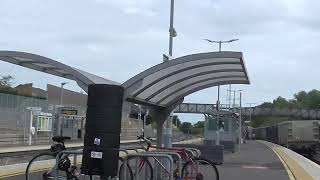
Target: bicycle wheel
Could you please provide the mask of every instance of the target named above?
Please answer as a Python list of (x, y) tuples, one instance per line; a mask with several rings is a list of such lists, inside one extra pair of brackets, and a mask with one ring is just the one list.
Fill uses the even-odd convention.
[[(124, 163), (121, 164), (119, 171), (119, 180), (124, 180), (124, 173), (126, 172), (126, 180), (132, 180), (137, 177), (137, 179), (146, 180), (152, 180), (153, 178), (153, 171), (152, 166), (148, 159), (147, 158), (129, 157), (126, 164), (127, 164), (126, 171), (125, 171)], [(136, 168), (135, 169), (136, 163), (137, 160), (138, 167)], [(136, 171), (137, 168), (137, 173)]]
[(181, 173), (182, 171), (181, 177), (184, 179), (205, 180), (219, 180), (219, 173), (215, 165), (210, 161), (203, 158), (196, 158), (191, 161), (189, 161), (184, 164)]
[[(129, 165), (127, 163), (126, 172), (123, 166), (123, 158), (121, 157), (119, 157), (119, 164), (120, 166), (118, 170), (118, 174), (119, 180), (125, 180), (123, 179), (129, 180), (133, 180), (133, 176), (132, 171)], [(124, 178), (125, 177), (127, 178)]]
[(56, 158), (54, 154), (50, 153), (42, 153), (32, 158), (29, 162), (27, 166), (25, 174), (26, 180), (31, 180), (35, 179), (40, 180), (45, 180), (47, 179), (46, 176), (50, 176), (51, 175), (49, 172), (54, 166), (56, 162)]

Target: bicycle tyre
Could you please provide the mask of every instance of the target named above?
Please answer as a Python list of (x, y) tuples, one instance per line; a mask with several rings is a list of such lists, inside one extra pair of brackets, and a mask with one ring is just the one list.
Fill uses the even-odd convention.
[[(216, 179), (214, 180), (219, 180), (219, 173), (217, 167), (210, 161), (204, 158), (194, 158), (191, 162), (191, 160), (186, 162), (183, 166), (181, 172), (181, 177), (183, 178), (187, 175), (189, 174), (188, 169), (189, 167), (187, 166), (192, 166), (192, 164), (198, 163), (205, 164), (209, 166), (211, 166), (211, 167), (213, 170), (206, 171), (209, 172), (214, 172)], [(215, 178), (211, 176), (207, 176), (210, 178), (208, 179), (213, 179)], [(198, 176), (199, 172), (197, 172), (196, 176)], [(197, 180), (197, 178), (195, 177), (193, 178)], [(207, 179), (206, 177), (205, 179)]]
[[(145, 162), (144, 166), (148, 166), (146, 167), (148, 168), (150, 173), (150, 178), (149, 176), (148, 180), (153, 180), (153, 169), (151, 164), (148, 159), (144, 158), (144, 162)], [(134, 173), (132, 169), (128, 163), (132, 159), (136, 157), (129, 157), (127, 160), (127, 168), (129, 173), (129, 177), (130, 179), (128, 180), (133, 180), (135, 175), (134, 174)], [(123, 180), (122, 173), (121, 173), (123, 170), (124, 166), (122, 165), (124, 165), (123, 161), (122, 163), (119, 170), (119, 180)]]
[[(37, 159), (41, 157), (41, 156), (46, 157), (44, 156), (49, 157), (53, 157), (51, 158), (55, 160), (56, 159), (56, 155), (53, 153), (42, 153), (40, 154), (39, 154), (35, 156), (30, 160), (28, 164), (25, 172), (25, 176), (26, 180), (29, 180), (29, 173), (31, 173), (30, 170), (32, 165), (35, 161)], [(46, 159), (45, 157), (44, 159)]]

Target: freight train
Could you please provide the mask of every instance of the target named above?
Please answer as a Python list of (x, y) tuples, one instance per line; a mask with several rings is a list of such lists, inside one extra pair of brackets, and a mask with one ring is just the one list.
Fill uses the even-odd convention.
[(303, 154), (312, 154), (314, 150), (319, 147), (319, 128), (320, 120), (294, 120), (282, 122), (272, 126), (257, 128), (252, 128), (252, 135), (251, 135), (253, 139), (261, 140), (265, 140), (270, 142), (284, 146), (295, 151), (299, 152)]

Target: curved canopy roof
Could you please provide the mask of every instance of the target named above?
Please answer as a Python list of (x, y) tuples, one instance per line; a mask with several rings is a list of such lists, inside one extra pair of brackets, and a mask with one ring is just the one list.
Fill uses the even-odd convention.
[(78, 69), (61, 63), (52, 59), (38, 55), (29, 53), (13, 51), (0, 51), (0, 60), (11, 63), (21, 66), (39, 71), (68, 79), (75, 80), (81, 88), (83, 88), (87, 93), (87, 86), (90, 84), (120, 84), (113, 81), (92, 74)]
[[(181, 103), (184, 97), (192, 93), (210, 87), (227, 84), (249, 84), (249, 80), (241, 52), (214, 52), (189, 55), (177, 58), (154, 66), (135, 76), (122, 84), (125, 90), (125, 99), (127, 100), (150, 105), (154, 105), (162, 107), (168, 107), (173, 104)], [(87, 91), (88, 84), (108, 84), (121, 85), (118, 83), (78, 69), (61, 63), (57, 61), (42, 56), (29, 53), (13, 51), (0, 51), (0, 60), (28, 68), (76, 81), (80, 87)]]
[(123, 85), (125, 89), (126, 100), (139, 101), (143, 103), (156, 105), (158, 106), (167, 107), (188, 95), (203, 89), (215, 86), (227, 84), (249, 84), (249, 79), (244, 62), (242, 52), (230, 52), (225, 51), (221, 52), (216, 52), (204, 53), (189, 55), (177, 58), (167, 62), (162, 63), (148, 69), (125, 82)]

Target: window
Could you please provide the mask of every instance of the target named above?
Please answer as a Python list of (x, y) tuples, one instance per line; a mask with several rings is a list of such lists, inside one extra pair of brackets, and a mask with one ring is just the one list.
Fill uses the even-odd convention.
[(51, 131), (52, 129), (52, 117), (44, 116), (38, 116), (37, 127), (37, 131)]

